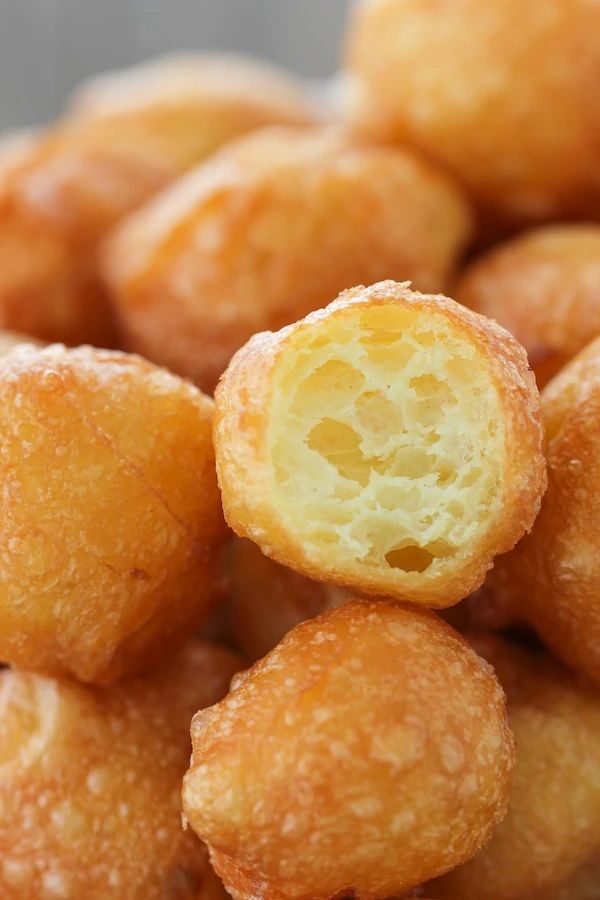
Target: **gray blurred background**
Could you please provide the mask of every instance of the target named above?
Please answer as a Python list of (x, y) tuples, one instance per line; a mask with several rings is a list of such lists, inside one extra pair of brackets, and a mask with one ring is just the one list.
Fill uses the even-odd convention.
[(83, 78), (96, 72), (131, 64), (158, 53), (180, 49), (228, 49), (257, 55), (311, 76), (322, 77), (333, 73), (338, 62), (340, 37), (351, 0), (0, 0), (0, 131), (47, 121), (59, 112), (69, 91)]

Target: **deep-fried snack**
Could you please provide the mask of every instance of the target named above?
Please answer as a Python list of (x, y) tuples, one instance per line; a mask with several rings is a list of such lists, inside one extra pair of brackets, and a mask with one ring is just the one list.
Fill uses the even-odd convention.
[(215, 443), (225, 516), (235, 532), (256, 542), (266, 555), (312, 578), (330, 581), (362, 593), (381, 594), (439, 608), (455, 603), (480, 585), (496, 554), (508, 551), (533, 523), (545, 485), (538, 393), (522, 347), (499, 326), (445, 297), (417, 294), (403, 284), (386, 282), (345, 292), (336, 303), (277, 333), (259, 334), (235, 355), (216, 392)]
[(576, 683), (569, 673), (544, 656), (532, 654), (498, 639), (483, 637), (473, 641), (475, 649), (493, 665), (507, 694), (509, 718), (517, 746), (517, 759), (507, 815), (495, 830), (491, 839), (473, 859), (426, 888), (431, 897), (449, 900), (521, 900), (564, 897), (574, 900), (581, 896), (591, 875), (586, 869), (598, 863), (600, 855), (600, 695)]
[(519, 543), (512, 553), (500, 560), (490, 577), (488, 587), (535, 628), (540, 637), (557, 656), (573, 669), (600, 687), (600, 338), (597, 338), (547, 385), (542, 394), (542, 406), (546, 429), (546, 456), (548, 467), (548, 490), (532, 532)]
[(191, 385), (138, 357), (87, 348), (69, 350), (57, 344), (40, 351), (26, 344), (0, 360), (0, 430), (2, 434), (0, 513), (3, 540), (0, 561), (0, 660), (32, 670), (52, 674), (70, 673), (85, 681), (108, 683), (145, 665), (177, 644), (211, 609), (218, 549), (226, 535), (216, 480), (211, 434), (213, 402)]
[(349, 599), (349, 594), (341, 588), (309, 579), (286, 567), (282, 566), (265, 556), (253, 542), (236, 537), (228, 551), (229, 599), (227, 607), (230, 630), (235, 646), (241, 650), (248, 661), (253, 662), (262, 657), (276, 645), (292, 627), (329, 609), (340, 605)]
[(454, 288), (456, 298), (471, 308), (496, 320), (514, 335), (525, 348), (540, 388), (576, 354), (600, 333), (600, 225), (550, 226), (526, 233), (493, 249), (468, 266)]
[(353, 601), (295, 627), (262, 661), (233, 680), (231, 693), (220, 703), (194, 717), (192, 724), (193, 756), (183, 787), (184, 816), (208, 845), (215, 868), (235, 900), (309, 897), (317, 900), (340, 896), (384, 898), (403, 892), (473, 856), (504, 814), (513, 760), (512, 736), (507, 723), (503, 693), (490, 667), (454, 631), (431, 612), (379, 602)]
[(122, 73), (88, 88), (74, 112), (55, 127), (33, 138), (22, 152), (19, 166), (0, 166), (0, 327), (20, 330), (46, 340), (113, 346), (117, 338), (114, 321), (97, 270), (97, 243), (118, 220), (232, 138), (270, 123), (307, 123), (315, 120), (308, 96), (274, 69), (231, 59), (203, 57), (163, 60), (137, 71)]
[(189, 723), (193, 712), (222, 698), (239, 663), (231, 653), (207, 642), (193, 641), (156, 673), (109, 688), (94, 689), (71, 682), (9, 669), (0, 672), (0, 894), (4, 900), (52, 900), (58, 898), (101, 900), (111, 897), (133, 900), (162, 900), (166, 898), (214, 900), (225, 895), (209, 865), (206, 850), (190, 831), (181, 829), (180, 785), (190, 754)]
[(363, 0), (356, 9), (347, 42), (346, 114), (361, 132), (388, 142), (412, 145), (454, 174), (469, 190), (487, 217), (509, 223), (558, 219), (568, 215), (582, 218), (600, 215), (600, 180), (598, 176), (598, 145), (600, 138), (600, 107), (597, 94), (600, 75), (600, 4), (586, 0), (484, 0), (449, 0), (433, 3), (428, 0)]
[(471, 232), (471, 214), (462, 196), (446, 176), (407, 152), (358, 145), (336, 130), (268, 129), (237, 142), (123, 223), (106, 249), (106, 274), (122, 326), (133, 349), (212, 390), (234, 352), (257, 331), (279, 328), (318, 308), (345, 288), (386, 278), (411, 279), (422, 290), (442, 290)]

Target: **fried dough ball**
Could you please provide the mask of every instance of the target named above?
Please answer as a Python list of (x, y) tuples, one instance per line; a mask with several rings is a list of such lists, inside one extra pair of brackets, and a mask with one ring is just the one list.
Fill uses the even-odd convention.
[(526, 349), (539, 386), (543, 385), (592, 339), (600, 334), (600, 225), (582, 224), (546, 227), (529, 232), (491, 250), (467, 267), (455, 287), (456, 298), (471, 308), (496, 320), (514, 335)]
[(89, 348), (68, 350), (57, 344), (41, 351), (25, 344), (0, 360), (0, 431), (2, 435), (0, 513), (3, 552), (0, 556), (0, 660), (32, 670), (52, 674), (71, 673), (85, 682), (108, 683), (151, 662), (179, 642), (211, 609), (218, 551), (225, 534), (216, 479), (211, 433), (213, 403), (191, 385), (137, 357)]
[(519, 543), (513, 552), (500, 561), (491, 576), (489, 587), (534, 627), (540, 637), (557, 657), (600, 687), (600, 475), (600, 338), (597, 338), (549, 383), (542, 394), (546, 436), (546, 452), (549, 485), (540, 513), (530, 534)]
[(600, 139), (600, 106), (596, 100), (600, 73), (600, 4), (586, 0), (485, 0), (449, 0), (433, 3), (428, 0), (362, 0), (353, 16), (347, 46), (346, 114), (358, 129), (376, 139), (413, 146), (454, 174), (467, 187), (486, 217), (507, 224), (600, 214), (600, 175), (598, 167), (598, 143)]
[(106, 250), (106, 273), (120, 320), (132, 348), (196, 382), (210, 392), (234, 352), (258, 330), (279, 328), (322, 306), (343, 288), (388, 277), (412, 279), (421, 290), (441, 290), (471, 232), (470, 213), (460, 193), (444, 175), (406, 152), (358, 145), (336, 130), (302, 129), (267, 129), (231, 145), (209, 164), (199, 168), (121, 226)]
[(221, 145), (241, 134), (275, 122), (310, 124), (320, 117), (319, 105), (303, 80), (270, 63), (241, 55), (208, 52), (204, 53), (167, 54), (135, 66), (94, 76), (77, 88), (71, 99), (69, 111), (72, 117), (109, 118), (133, 115), (146, 122), (152, 135), (156, 134), (172, 148), (172, 155), (186, 163), (204, 158)]
[(242, 651), (245, 658), (252, 662), (262, 657), (277, 644), (292, 627), (327, 610), (338, 606), (349, 599), (349, 594), (341, 588), (309, 579), (284, 566), (277, 564), (263, 554), (255, 544), (248, 540), (236, 538), (229, 549), (228, 567), (230, 587), (228, 610), (230, 629), (236, 647)]
[(216, 392), (215, 445), (225, 515), (234, 532), (254, 540), (268, 556), (310, 577), (329, 581), (363, 593), (386, 595), (438, 608), (450, 606), (479, 586), (497, 553), (507, 552), (533, 523), (545, 485), (538, 394), (522, 348), (502, 328), (445, 297), (418, 294), (403, 284), (385, 282), (343, 293), (336, 303), (277, 333), (259, 334), (236, 354)]
[(558, 900), (564, 887), (572, 890), (564, 896), (576, 900), (575, 885), (579, 882), (582, 891), (588, 878), (587, 866), (598, 863), (600, 855), (600, 695), (579, 685), (567, 672), (551, 661), (494, 638), (481, 638), (474, 641), (475, 650), (492, 663), (507, 694), (509, 717), (517, 748), (517, 759), (507, 815), (495, 830), (491, 839), (474, 858), (426, 889), (431, 896), (448, 900), (519, 900), (546, 897)]
[(305, 93), (273, 68), (217, 57), (162, 60), (134, 72), (121, 73), (88, 88), (71, 116), (30, 142), (21, 165), (0, 172), (0, 326), (27, 332), (45, 340), (58, 340), (72, 344), (88, 342), (110, 347), (118, 339), (105, 292), (98, 279), (97, 252), (98, 243), (118, 220), (231, 139), (270, 123), (307, 123), (316, 120), (310, 101)]
[(168, 897), (209, 900), (225, 896), (209, 866), (206, 850), (190, 831), (181, 828), (180, 798), (181, 780), (190, 759), (189, 722), (197, 707), (212, 704), (223, 696), (239, 662), (227, 651), (207, 642), (193, 641), (157, 673), (110, 688), (95, 689), (72, 682), (9, 669), (0, 672), (0, 894), (6, 900), (81, 900), (107, 900), (164, 900)]
[(247, 672), (237, 676), (227, 699), (194, 717), (192, 724), (193, 756), (183, 787), (184, 816), (210, 849), (215, 868), (235, 900), (259, 896), (265, 900), (308, 897), (315, 900), (347, 895), (381, 899), (405, 891), (473, 856), (504, 814), (513, 759), (512, 736), (505, 717), (504, 695), (491, 670), (452, 629), (428, 611), (382, 603), (354, 601), (295, 627), (274, 650)]

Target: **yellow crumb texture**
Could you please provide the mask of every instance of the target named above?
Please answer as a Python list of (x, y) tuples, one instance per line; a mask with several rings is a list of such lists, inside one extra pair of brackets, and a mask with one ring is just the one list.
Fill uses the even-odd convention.
[[(379, 592), (436, 606), (448, 606), (479, 585), (495, 554), (509, 549), (533, 521), (545, 483), (537, 394), (522, 351), (507, 333), (447, 299), (418, 294), (401, 285), (386, 283), (345, 293), (337, 304), (276, 335), (259, 336), (235, 361), (217, 393), (217, 449), (226, 515), (273, 557), (310, 575), (336, 581), (355, 589)], [(249, 414), (236, 419), (237, 428), (252, 425), (261, 448), (254, 462), (263, 469), (262, 500), (277, 528), (266, 529), (248, 505), (240, 524), (239, 503), (228, 480), (229, 457), (222, 438), (236, 439), (233, 427), (227, 427), (229, 393), (242, 383), (244, 367), (269, 384), (261, 435)], [(235, 479), (236, 495), (252, 492), (252, 473), (245, 482)], [(251, 455), (236, 454), (235, 466), (250, 466)]]

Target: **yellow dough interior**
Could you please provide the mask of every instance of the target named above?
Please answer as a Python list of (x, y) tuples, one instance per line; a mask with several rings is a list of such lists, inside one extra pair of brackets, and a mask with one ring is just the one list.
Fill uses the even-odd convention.
[(504, 456), (504, 430), (499, 397), (491, 377), (487, 360), (467, 334), (442, 314), (390, 302), (382, 306), (350, 308), (297, 331), (287, 345), (276, 370), (269, 447), (274, 474), (273, 500), (287, 524), (314, 559), (334, 552), (338, 566), (353, 561), (361, 566), (386, 570), (393, 577), (439, 570), (467, 551), (487, 529), (497, 507)]

